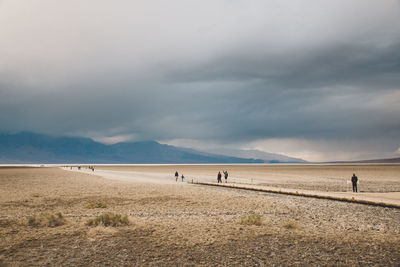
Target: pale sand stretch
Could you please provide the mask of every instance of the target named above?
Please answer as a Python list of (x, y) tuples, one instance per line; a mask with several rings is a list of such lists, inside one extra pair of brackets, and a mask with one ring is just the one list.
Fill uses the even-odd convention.
[(144, 166), (99, 166), (95, 169), (107, 170), (130, 171), (149, 173), (156, 173), (164, 175), (165, 179), (173, 178), (175, 171), (185, 175), (187, 181), (192, 180), (197, 181), (215, 182), (218, 171), (229, 170), (229, 177), (228, 181), (236, 183), (247, 183), (251, 184), (256, 183), (261, 185), (288, 188), (335, 192), (349, 192), (353, 190), (350, 181), (351, 174), (356, 173), (359, 178), (360, 183), (359, 188), (362, 192), (400, 192), (400, 164), (394, 165), (166, 165)]
[[(272, 191), (278, 191), (292, 193), (297, 193), (307, 195), (326, 196), (339, 199), (360, 200), (372, 202), (384, 203), (391, 205), (400, 206), (400, 192), (384, 192), (380, 193), (362, 192), (357, 193), (349, 192), (331, 192), (316, 190), (296, 189), (273, 186), (266, 186), (260, 174), (251, 174), (258, 178), (254, 179), (241, 177), (242, 178), (232, 177), (228, 178), (229, 183), (223, 182), (223, 185), (231, 185), (229, 186), (239, 185), (244, 188), (262, 189)], [(105, 178), (140, 183), (173, 184), (177, 184), (174, 177), (169, 173), (151, 172), (149, 170), (138, 167), (139, 171), (134, 171), (126, 167), (119, 170), (104, 169), (100, 166), (95, 172), (89, 169), (83, 168), (79, 171), (84, 173), (95, 174)], [(184, 182), (190, 183), (194, 182), (209, 183), (215, 184), (215, 178), (208, 174), (185, 175)], [(300, 177), (299, 182), (303, 182), (308, 178)], [(350, 187), (350, 181), (346, 180), (346, 186)], [(178, 180), (179, 184), (182, 181), (180, 175)], [(175, 168), (182, 168), (182, 166), (175, 166)], [(77, 172), (77, 167), (72, 169)], [(153, 166), (154, 170), (159, 166)], [(226, 166), (219, 166), (220, 168), (224, 168)], [(115, 167), (116, 169), (120, 169), (122, 167)], [(307, 179), (313, 181), (312, 177)], [(392, 177), (396, 177), (396, 175), (392, 175)], [(275, 175), (277, 172), (275, 169)]]
[[(94, 173), (92, 170), (83, 168), (79, 171), (75, 168), (71, 171), (77, 171), (83, 173), (93, 174), (99, 176), (109, 179), (132, 182), (141, 183), (169, 184), (176, 184), (176, 181), (170, 177), (168, 177), (164, 174), (147, 172), (125, 171), (111, 170), (96, 170)], [(66, 170), (70, 170), (67, 167)], [(181, 178), (178, 179), (181, 181)]]

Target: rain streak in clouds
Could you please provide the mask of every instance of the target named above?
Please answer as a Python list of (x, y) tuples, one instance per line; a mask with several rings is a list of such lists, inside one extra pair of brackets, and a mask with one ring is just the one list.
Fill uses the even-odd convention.
[(150, 139), (177, 145), (205, 149), (212, 147), (250, 148), (301, 157), (307, 160), (340, 160), (400, 156), (400, 2), (392, 0), (374, 1), (370, 0), (332, 1), (325, 0), (291, 1), (98, 1), (2, 0), (0, 6), (0, 132), (33, 131), (43, 133), (86, 136), (107, 142)]

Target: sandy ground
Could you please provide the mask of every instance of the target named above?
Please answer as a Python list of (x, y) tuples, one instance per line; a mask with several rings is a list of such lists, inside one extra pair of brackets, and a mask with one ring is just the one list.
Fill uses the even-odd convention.
[[(43, 265), (128, 266), (261, 266), (265, 265), (332, 266), (399, 266), (400, 259), (400, 210), (324, 200), (220, 188), (198, 186), (174, 181), (173, 174), (178, 166), (164, 166), (157, 168), (145, 167), (101, 168), (90, 175), (86, 169), (79, 172), (52, 168), (0, 168), (0, 232), (3, 240), (0, 244), (0, 265), (21, 266)], [(279, 170), (286, 179), (275, 180), (245, 166), (232, 168), (224, 166), (209, 166), (204, 169), (196, 166), (179, 166), (179, 170), (189, 179), (212, 179), (216, 170), (228, 169), (233, 179), (251, 179), (245, 174), (254, 173), (251, 177), (267, 184), (281, 185), (289, 181), (294, 187), (295, 179), (290, 179), (293, 169)], [(381, 169), (383, 175), (374, 167), (356, 171), (363, 184), (378, 184), (371, 177), (379, 177), (380, 191), (391, 192), (398, 176), (398, 168)], [(90, 227), (85, 224), (87, 220), (105, 212), (115, 212), (129, 215), (131, 225), (116, 227)], [(67, 224), (52, 228), (27, 225), (27, 216), (47, 212), (62, 212), (67, 218)], [(327, 172), (333, 179), (329, 186), (336, 187), (351, 176), (353, 169), (342, 170), (332, 167)], [(240, 224), (240, 217), (254, 213), (262, 216), (262, 226)], [(107, 204), (107, 208), (90, 209), (86, 206), (96, 200)], [(317, 185), (301, 179), (297, 181), (299, 188)], [(306, 177), (308, 173), (317, 173), (313, 170), (301, 169), (298, 177)], [(102, 178), (100, 169), (112, 171)], [(312, 181), (318, 179), (310, 175)]]

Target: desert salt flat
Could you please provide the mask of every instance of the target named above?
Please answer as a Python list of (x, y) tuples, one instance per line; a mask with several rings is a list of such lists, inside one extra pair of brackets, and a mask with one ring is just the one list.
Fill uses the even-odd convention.
[(147, 166), (97, 166), (95, 170), (130, 171), (143, 173), (160, 174), (159, 178), (169, 179), (173, 180), (173, 176), (176, 171), (185, 176), (186, 180), (203, 181), (216, 181), (217, 171), (229, 170), (229, 182), (240, 183), (248, 183), (264, 185), (279, 186), (284, 188), (303, 189), (315, 189), (324, 191), (347, 192), (352, 190), (350, 178), (353, 173), (356, 173), (359, 178), (360, 184), (360, 190), (364, 192), (400, 192), (400, 165), (392, 164), (394, 165), (169, 165)]
[(164, 174), (147, 172), (128, 171), (108, 170), (103, 170), (99, 169), (94, 172), (89, 169), (82, 169), (78, 171), (76, 168), (71, 171), (76, 171), (89, 174), (94, 174), (108, 179), (112, 179), (122, 181), (134, 182), (139, 183), (144, 183), (167, 184), (176, 184), (176, 182), (169, 177)]
[[(264, 177), (268, 176), (266, 169), (262, 169), (257, 173), (251, 174), (257, 178), (247, 178), (240, 172), (240, 177), (228, 177), (229, 183), (222, 183), (225, 185), (241, 186), (242, 188), (257, 189), (295, 193), (310, 195), (327, 196), (338, 198), (361, 200), (383, 203), (400, 206), (400, 192), (378, 192), (380, 193), (362, 192), (357, 193), (349, 192), (331, 192), (316, 190), (297, 189), (280, 187), (274, 186), (264, 186)], [(215, 183), (215, 177), (205, 173), (195, 173), (192, 175), (186, 175), (184, 179), (186, 183), (182, 183), (180, 176), (177, 183), (170, 172), (152, 172), (151, 169), (144, 169), (139, 167), (141, 171), (132, 171), (129, 166), (125, 166), (125, 170), (114, 170), (108, 169), (104, 170), (101, 166), (97, 166), (96, 173), (89, 169), (83, 168), (79, 171), (91, 174), (95, 174), (105, 178), (119, 180), (123, 181), (152, 183), (163, 184), (171, 184), (184, 185), (188, 183), (197, 182)], [(302, 176), (297, 180), (298, 184), (308, 180), (311, 185), (316, 177), (307, 177), (307, 180)], [(400, 183), (400, 178), (395, 171), (390, 178)], [(342, 181), (346, 190), (351, 187), (350, 180)], [(190, 174), (190, 170), (184, 165), (177, 166), (171, 165), (176, 169), (184, 167)], [(289, 166), (279, 165), (282, 172)], [(219, 168), (229, 168), (229, 165), (220, 165)], [(378, 164), (376, 168), (381, 169)], [(261, 172), (265, 172), (263, 177)], [(292, 177), (292, 182), (296, 181)], [(358, 186), (362, 189), (362, 184)], [(399, 167), (391, 165), (390, 167)], [(391, 187), (386, 190), (392, 190)], [(152, 167), (157, 169), (157, 166)], [(72, 169), (77, 171), (77, 168)], [(278, 172), (275, 169), (275, 174)], [(284, 176), (281, 173), (280, 177)], [(334, 165), (328, 165), (331, 167)], [(120, 167), (114, 167), (118, 169)], [(381, 182), (385, 183), (386, 181)]]
[[(228, 170), (233, 181), (247, 185), (267, 186), (301, 190), (315, 190), (328, 193), (333, 188), (336, 192), (349, 194), (346, 181), (354, 171), (359, 175), (363, 191), (371, 189), (376, 191), (363, 193), (371, 194), (392, 193), (398, 182), (398, 167), (355, 166), (351, 167), (297, 166), (276, 167), (272, 166), (223, 166), (97, 166), (94, 172), (84, 168), (72, 171), (58, 168), (0, 168), (0, 234), (3, 240), (0, 244), (0, 266), (222, 266), (266, 266), (399, 266), (400, 259), (400, 209), (394, 209), (327, 200), (197, 185), (184, 182), (175, 182), (173, 175), (176, 170), (193, 179), (215, 182), (218, 170)], [(92, 226), (87, 225), (88, 220), (108, 212), (128, 215), (130, 224), (116, 227)], [(57, 227), (33, 226), (28, 224), (28, 216), (61, 212), (66, 219), (66, 224)], [(241, 223), (242, 218), (253, 214), (260, 216), (261, 225), (247, 225)], [(93, 208), (93, 203), (103, 203), (102, 207)]]

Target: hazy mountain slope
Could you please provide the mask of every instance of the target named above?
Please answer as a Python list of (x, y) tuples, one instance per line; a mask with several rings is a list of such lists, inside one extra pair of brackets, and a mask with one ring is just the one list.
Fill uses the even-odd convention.
[(349, 163), (349, 164), (353, 163), (357, 163), (374, 164), (380, 164), (387, 163), (391, 164), (400, 163), (400, 156), (399, 158), (395, 158), (377, 159), (364, 160), (352, 161), (344, 161), (328, 162), (331, 163)]
[(0, 134), (0, 163), (82, 163), (188, 163), (262, 163), (262, 160), (249, 159), (237, 157), (232, 157), (208, 154), (194, 151), (190, 151), (172, 146), (160, 144), (154, 141), (140, 142), (127, 142), (110, 145), (106, 145), (92, 140), (88, 138), (74, 137), (59, 137), (33, 133), (24, 132), (16, 134)]
[(260, 159), (266, 162), (273, 163), (279, 163), (277, 162), (286, 163), (304, 163), (308, 162), (304, 160), (303, 159), (291, 157), (279, 154), (270, 153), (257, 150), (246, 150), (226, 149), (215, 149), (208, 151), (211, 153), (228, 156), (231, 156), (243, 158), (249, 158)]

